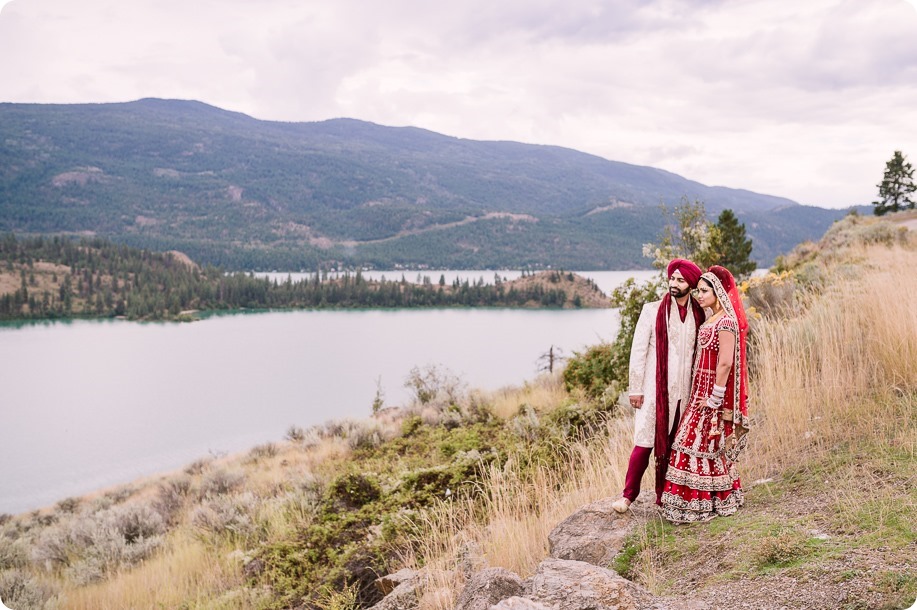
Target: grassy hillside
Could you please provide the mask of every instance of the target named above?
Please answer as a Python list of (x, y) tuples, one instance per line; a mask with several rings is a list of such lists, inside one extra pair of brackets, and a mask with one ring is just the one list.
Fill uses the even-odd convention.
[[(629, 407), (592, 403), (564, 389), (557, 377), (543, 377), (523, 387), (490, 393), (469, 392), (450, 374), (432, 369), (413, 372), (414, 402), (361, 421), (331, 423), (308, 430), (292, 428), (284, 441), (254, 448), (246, 454), (192, 464), (182, 471), (0, 521), (0, 596), (14, 608), (365, 608), (379, 598), (371, 579), (404, 566), (427, 569), (430, 578), (420, 608), (451, 610), (468, 572), (483, 565), (503, 566), (526, 577), (546, 555), (549, 530), (580, 505), (619, 493), (631, 445), (632, 415)], [(677, 528), (651, 516), (612, 567), (658, 593), (687, 598), (709, 608), (757, 607), (873, 609), (909, 608), (917, 593), (914, 571), (917, 446), (917, 283), (905, 281), (917, 262), (917, 242), (900, 224), (850, 216), (830, 229), (820, 242), (805, 244), (780, 260), (775, 273), (744, 286), (749, 306), (754, 306), (751, 355), (752, 441), (740, 468), (748, 503), (736, 516)]]
[(504, 268), (632, 269), (646, 265), (639, 257), (641, 245), (655, 237), (661, 227), (660, 202), (673, 206), (684, 196), (705, 201), (712, 216), (727, 207), (735, 210), (754, 241), (756, 259), (765, 264), (800, 241), (817, 237), (844, 212), (804, 206), (783, 198), (701, 184), (658, 169), (617, 162), (558, 147), (464, 140), (409, 127), (395, 128), (346, 119), (312, 123), (268, 122), (189, 101), (147, 99), (123, 104), (58, 105), (0, 104), (0, 231), (33, 234), (70, 233), (96, 235), (149, 250), (181, 250), (198, 262), (233, 269), (312, 270), (336, 265), (377, 267)]

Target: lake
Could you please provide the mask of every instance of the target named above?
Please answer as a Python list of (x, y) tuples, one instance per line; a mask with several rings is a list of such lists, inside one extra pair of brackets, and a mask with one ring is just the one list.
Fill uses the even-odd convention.
[[(181, 467), (206, 455), (243, 451), (262, 443), (280, 440), (291, 425), (307, 427), (332, 419), (368, 417), (378, 386), (382, 389), (386, 406), (404, 404), (410, 396), (403, 384), (412, 367), (436, 365), (457, 375), (471, 388), (490, 389), (519, 384), (536, 377), (539, 357), (554, 345), (566, 355), (615, 336), (619, 320), (615, 310), (408, 309), (400, 310), (298, 310), (213, 315), (197, 323), (141, 323), (113, 320), (27, 323), (0, 325), (0, 513), (17, 513), (49, 505), (61, 499)], [(653, 271), (583, 273), (607, 292), (628, 277), (649, 278)], [(455, 272), (423, 272), (436, 282), (443, 273), (449, 278), (492, 281), (494, 272)], [(399, 280), (400, 272), (377, 272)], [(416, 280), (417, 272), (404, 272), (407, 280)]]

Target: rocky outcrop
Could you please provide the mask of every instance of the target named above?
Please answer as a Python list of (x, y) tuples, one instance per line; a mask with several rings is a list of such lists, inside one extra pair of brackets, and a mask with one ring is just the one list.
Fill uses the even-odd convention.
[(640, 509), (636, 506), (624, 514), (616, 513), (611, 506), (615, 498), (608, 498), (594, 502), (579, 509), (555, 527), (549, 535), (549, 557), (587, 562), (599, 566), (608, 566), (623, 547), (625, 539), (634, 531), (637, 521), (633, 511)]
[(530, 599), (522, 597), (510, 597), (489, 608), (489, 610), (557, 610), (552, 606), (548, 606)]
[(549, 558), (540, 564), (529, 585), (526, 597), (543, 604), (556, 606), (565, 610), (642, 610), (654, 605), (653, 596), (643, 588), (628, 580), (623, 578), (613, 571), (584, 562)]
[(407, 568), (405, 568), (393, 574), (384, 576), (375, 581), (376, 586), (383, 596), (388, 595), (403, 583), (417, 579), (419, 574), (415, 571)]
[(508, 570), (499, 567), (485, 569), (473, 575), (464, 588), (458, 600), (455, 610), (487, 610), (493, 605), (503, 600), (523, 593), (523, 581), (519, 576)]
[(380, 601), (369, 610), (417, 610), (420, 596), (427, 579), (421, 574), (408, 570), (402, 570), (394, 574), (376, 580), (376, 585), (386, 596)]
[[(583, 506), (555, 527), (549, 535), (549, 557), (540, 564), (532, 577), (524, 581), (517, 575), (503, 568), (474, 569), (482, 563), (470, 560), (472, 549), (462, 555), (460, 563), (467, 566), (462, 572), (468, 580), (456, 604), (455, 610), (670, 610), (695, 608), (680, 601), (655, 597), (642, 587), (622, 577), (608, 567), (623, 547), (626, 539), (638, 526), (652, 516), (652, 504), (632, 506), (627, 513), (619, 514), (610, 507), (615, 498), (609, 498)], [(391, 592), (371, 610), (415, 610), (426, 579), (420, 574), (406, 569), (395, 574), (379, 579), (377, 584), (383, 592)]]

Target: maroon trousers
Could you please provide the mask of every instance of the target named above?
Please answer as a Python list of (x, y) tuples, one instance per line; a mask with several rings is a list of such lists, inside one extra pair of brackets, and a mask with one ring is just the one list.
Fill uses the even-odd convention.
[[(649, 463), (654, 448), (635, 446), (632, 451), (625, 479), (625, 484), (622, 496), (633, 503), (639, 495), (641, 486), (641, 481)], [(669, 445), (671, 446), (679, 426), (681, 401), (677, 402), (674, 424), (670, 434)], [(661, 487), (657, 482), (656, 495), (656, 503), (660, 506), (664, 483)]]

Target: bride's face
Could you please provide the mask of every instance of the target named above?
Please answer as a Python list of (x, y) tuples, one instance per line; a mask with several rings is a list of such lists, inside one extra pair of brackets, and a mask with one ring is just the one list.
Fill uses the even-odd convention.
[(696, 299), (701, 307), (713, 309), (717, 301), (713, 288), (705, 279), (701, 279), (698, 283)]

